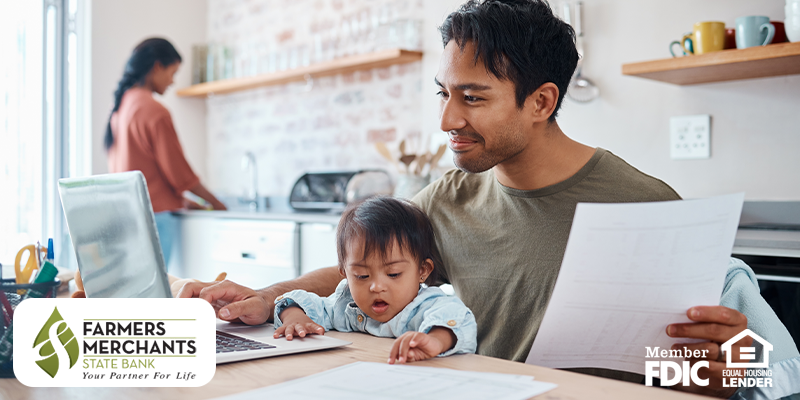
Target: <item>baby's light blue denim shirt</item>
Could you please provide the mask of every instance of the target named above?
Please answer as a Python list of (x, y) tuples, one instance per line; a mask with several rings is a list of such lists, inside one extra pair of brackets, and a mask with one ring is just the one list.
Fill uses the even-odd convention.
[(477, 325), (472, 313), (456, 296), (448, 296), (439, 287), (431, 287), (421, 284), (417, 297), (390, 321), (382, 323), (371, 318), (355, 305), (346, 280), (342, 280), (333, 294), (326, 298), (301, 290), (295, 290), (278, 297), (275, 301), (274, 324), (276, 328), (283, 324), (279, 317), (280, 313), (288, 307), (295, 304), (302, 308), (308, 317), (327, 331), (332, 329), (343, 332), (364, 332), (380, 337), (398, 337), (409, 330), (427, 333), (434, 327), (439, 326), (451, 329), (458, 339), (453, 348), (439, 355), (444, 356), (463, 353), (475, 353), (477, 345)]

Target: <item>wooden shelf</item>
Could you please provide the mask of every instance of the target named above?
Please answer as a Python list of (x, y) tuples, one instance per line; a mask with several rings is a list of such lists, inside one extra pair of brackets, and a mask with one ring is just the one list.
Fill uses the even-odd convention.
[(800, 74), (800, 42), (776, 44), (742, 49), (732, 49), (698, 55), (635, 63), (623, 64), (621, 72), (625, 75), (635, 76), (680, 85), (687, 85), (787, 75)]
[(263, 86), (274, 85), (306, 80), (306, 75), (314, 78), (382, 67), (419, 61), (423, 58), (421, 52), (398, 49), (392, 49), (366, 54), (362, 54), (329, 61), (295, 69), (248, 77), (221, 80), (194, 85), (178, 90), (176, 95), (186, 97), (204, 97), (215, 94), (222, 94), (251, 89)]

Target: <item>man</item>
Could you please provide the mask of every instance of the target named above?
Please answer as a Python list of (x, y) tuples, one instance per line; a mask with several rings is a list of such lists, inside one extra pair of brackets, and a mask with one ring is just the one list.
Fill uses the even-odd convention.
[[(578, 59), (571, 27), (555, 17), (546, 2), (535, 0), (490, 0), (482, 2), (469, 1), (446, 19), (441, 29), (445, 48), (436, 80), (441, 98), (441, 130), (447, 133), (458, 171), (453, 170), (418, 194), (413, 201), (426, 211), (433, 223), (444, 264), (435, 266), (439, 282), (451, 282), (460, 298), (472, 309), (478, 323), (479, 354), (524, 362), (538, 330), (557, 277), (577, 202), (631, 202), (677, 200), (681, 198), (666, 184), (639, 171), (606, 150), (591, 148), (570, 139), (561, 131), (555, 119)], [(299, 288), (329, 296), (341, 279), (336, 268), (326, 268), (257, 292), (230, 282), (186, 284), (179, 297), (202, 297), (217, 306), (219, 318), (258, 325), (272, 319), (273, 299), (288, 291)], [(694, 324), (674, 324), (667, 328), (669, 336), (708, 340), (689, 347), (711, 350), (711, 369), (701, 369), (701, 378), (712, 377), (710, 387), (689, 389), (728, 398), (735, 390), (720, 387), (724, 363), (716, 362), (721, 344), (748, 327), (746, 316), (735, 310), (720, 306), (690, 308), (687, 314)], [(581, 371), (614, 378), (643, 381), (640, 375), (592, 369)], [(747, 338), (736, 345), (749, 346)]]

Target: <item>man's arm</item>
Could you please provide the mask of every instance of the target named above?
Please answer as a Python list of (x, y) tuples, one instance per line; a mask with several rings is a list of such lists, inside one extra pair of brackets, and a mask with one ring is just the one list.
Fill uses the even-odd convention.
[(342, 278), (337, 267), (329, 267), (307, 273), (293, 280), (278, 283), (257, 291), (227, 280), (220, 282), (192, 282), (185, 284), (176, 297), (183, 298), (199, 297), (207, 301), (214, 307), (219, 319), (233, 322), (240, 321), (249, 325), (257, 325), (273, 320), (274, 304), (275, 298), (289, 291), (299, 289), (315, 293), (320, 296), (328, 296), (332, 294)]

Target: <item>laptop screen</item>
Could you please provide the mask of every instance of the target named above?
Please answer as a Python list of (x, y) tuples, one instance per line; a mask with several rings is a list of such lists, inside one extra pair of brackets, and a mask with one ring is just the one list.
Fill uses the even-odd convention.
[(87, 297), (92, 298), (164, 298), (171, 297), (165, 266), (146, 183), (141, 171), (129, 172), (59, 180), (59, 191), (72, 243), (74, 248)]

